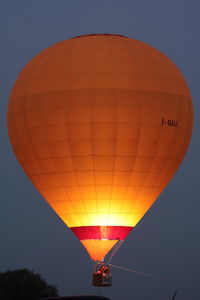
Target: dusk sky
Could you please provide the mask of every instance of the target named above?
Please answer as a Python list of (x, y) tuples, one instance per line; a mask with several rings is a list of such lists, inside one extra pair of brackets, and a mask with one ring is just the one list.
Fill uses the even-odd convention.
[(193, 100), (194, 116), (194, 127), (191, 142), (184, 160), (168, 186), (126, 240), (113, 260), (113, 264), (142, 272), (151, 273), (165, 279), (157, 280), (113, 268), (113, 286), (103, 290), (103, 295), (115, 300), (128, 299), (147, 300), (170, 300), (174, 292), (178, 289), (177, 300), (200, 300), (200, 196), (199, 164), (200, 142), (200, 125), (199, 121), (200, 111), (199, 101), (200, 97), (200, 0), (194, 0), (72, 0), (1, 0), (0, 5), (0, 35), (1, 43), (0, 52), (1, 66), (0, 73), (1, 77), (0, 128), (0, 178), (1, 186), (0, 209), (0, 273), (8, 269), (27, 268), (41, 274), (48, 282), (57, 285), (60, 295), (97, 294), (98, 292), (91, 284), (92, 266), (88, 255), (78, 240), (53, 211), (25, 175), (12, 151), (7, 132), (6, 114), (9, 94), (20, 71), (40, 51), (54, 44), (77, 35), (93, 33), (108, 33), (121, 34), (144, 42), (156, 48), (169, 57), (182, 72), (189, 86)]

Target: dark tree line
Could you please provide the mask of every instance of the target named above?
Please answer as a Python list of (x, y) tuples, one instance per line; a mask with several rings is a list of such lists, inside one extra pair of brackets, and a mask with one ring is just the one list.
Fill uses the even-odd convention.
[(54, 296), (58, 296), (58, 292), (57, 288), (53, 285), (47, 284), (45, 280), (41, 278), (41, 275), (27, 269), (19, 269), (17, 270), (9, 270), (3, 273), (0, 273), (0, 300), (35, 300), (40, 298)]

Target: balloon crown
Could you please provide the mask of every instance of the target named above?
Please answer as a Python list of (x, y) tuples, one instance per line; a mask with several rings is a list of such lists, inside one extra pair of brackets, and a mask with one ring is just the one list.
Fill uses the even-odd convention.
[(104, 33), (90, 33), (92, 34), (79, 35), (72, 38), (76, 38), (88, 37), (93, 36), (116, 36), (118, 37), (129, 38), (126, 36), (118, 34)]

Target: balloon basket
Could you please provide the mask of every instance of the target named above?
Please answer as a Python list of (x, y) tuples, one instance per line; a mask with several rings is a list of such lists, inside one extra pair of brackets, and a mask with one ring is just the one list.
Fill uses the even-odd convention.
[(95, 266), (95, 268), (93, 272), (93, 280), (92, 282), (93, 286), (100, 287), (108, 287), (112, 286), (112, 276), (111, 271), (109, 267), (106, 263), (102, 262), (97, 262)]

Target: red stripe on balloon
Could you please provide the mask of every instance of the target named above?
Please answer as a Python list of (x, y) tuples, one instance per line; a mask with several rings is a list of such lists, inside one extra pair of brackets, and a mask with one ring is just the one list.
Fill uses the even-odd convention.
[(124, 240), (131, 231), (133, 228), (134, 227), (116, 226), (85, 226), (81, 227), (72, 227), (70, 228), (77, 237), (79, 240), (94, 239), (101, 239), (116, 240), (114, 239)]

